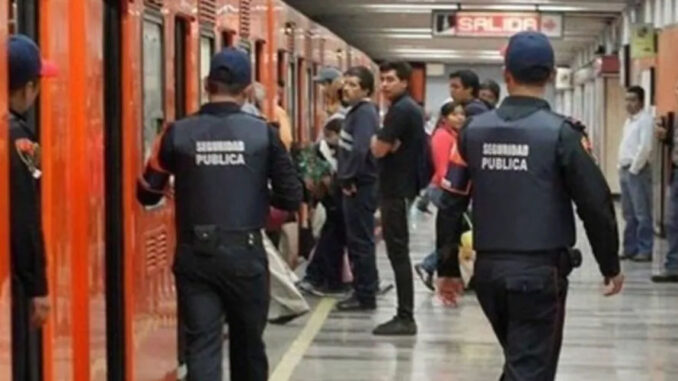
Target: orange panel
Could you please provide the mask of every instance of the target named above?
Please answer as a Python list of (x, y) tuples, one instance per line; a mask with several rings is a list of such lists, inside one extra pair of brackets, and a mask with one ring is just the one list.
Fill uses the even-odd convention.
[[(10, 295), (9, 258), (9, 212), (8, 161), (9, 157), (8, 148), (8, 129), (7, 124), (8, 116), (7, 91), (3, 90), (0, 94), (0, 212), (0, 380), (11, 380), (11, 317), (10, 313), (11, 305)], [(0, 0), (0, 83), (7, 84), (7, 63), (6, 59), (7, 45), (7, 15), (8, 5), (6, 0)]]
[(426, 69), (424, 65), (418, 64), (413, 64), (413, 69), (411, 78), (410, 83), (410, 90), (411, 94), (415, 101), (423, 103), (425, 101), (426, 93)]
[(676, 112), (676, 104), (675, 87), (678, 80), (678, 51), (675, 46), (678, 46), (678, 26), (663, 30), (659, 37), (659, 53), (657, 62), (656, 101), (658, 114), (663, 115), (671, 111)]

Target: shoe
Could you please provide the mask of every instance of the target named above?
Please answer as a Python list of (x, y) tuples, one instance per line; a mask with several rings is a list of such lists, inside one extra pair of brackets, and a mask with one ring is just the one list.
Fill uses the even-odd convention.
[(652, 256), (649, 254), (640, 254), (630, 259), (634, 262), (641, 263), (652, 262)]
[(411, 336), (417, 334), (417, 326), (414, 320), (400, 317), (396, 316), (391, 320), (376, 327), (373, 331), (373, 335), (382, 336)]
[(384, 295), (395, 288), (393, 283), (380, 282), (379, 287), (377, 293), (379, 296)]
[(300, 317), (308, 313), (308, 311), (304, 311), (302, 312), (289, 315), (286, 315), (275, 318), (269, 320), (269, 323), (276, 325), (283, 325), (288, 323), (299, 317)]
[(347, 284), (336, 287), (327, 287), (317, 288), (313, 290), (313, 294), (320, 297), (346, 298), (351, 291), (352, 286)]
[(422, 264), (418, 264), (414, 266), (415, 271), (425, 286), (431, 291), (435, 291), (435, 287), (433, 281), (433, 274), (424, 269)]
[(678, 283), (678, 273), (666, 273), (665, 272), (655, 275), (653, 275), (651, 279), (655, 283)]
[(315, 285), (307, 279), (304, 279), (298, 282), (297, 281), (296, 287), (301, 291), (307, 294), (319, 296), (317, 295), (319, 288), (319, 287)]
[(355, 295), (353, 295), (347, 299), (342, 301), (337, 304), (337, 310), (343, 312), (369, 311), (376, 310), (376, 302), (363, 302), (359, 300)]

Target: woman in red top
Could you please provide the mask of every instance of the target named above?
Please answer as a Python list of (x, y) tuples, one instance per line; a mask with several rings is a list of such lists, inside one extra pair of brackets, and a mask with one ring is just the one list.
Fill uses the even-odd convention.
[(449, 220), (439, 202), (442, 191), (440, 185), (448, 170), (450, 154), (457, 144), (458, 132), (465, 122), (466, 118), (463, 104), (459, 102), (449, 102), (442, 106), (439, 120), (431, 138), (431, 152), (435, 170), (431, 183), (431, 200), (439, 208), (436, 218), (436, 250), (415, 266), (415, 270), (427, 288), (434, 291), (433, 275), (436, 271), (439, 251), (449, 249), (450, 245), (445, 242), (449, 225), (454, 222)]

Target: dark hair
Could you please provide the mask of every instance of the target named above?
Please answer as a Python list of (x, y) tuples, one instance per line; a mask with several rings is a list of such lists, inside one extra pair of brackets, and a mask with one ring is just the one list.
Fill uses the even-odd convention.
[(462, 107), (463, 110), (464, 108), (464, 114), (466, 114), (464, 106), (462, 102), (458, 101), (451, 101), (446, 103), (441, 107), (440, 112), (439, 118), (436, 124), (436, 127), (439, 127), (448, 116), (454, 112), (457, 107)]
[(234, 82), (230, 71), (224, 68), (218, 69), (207, 78), (207, 89), (210, 94), (218, 94), (234, 96), (240, 95), (249, 85), (244, 83)]
[(635, 94), (638, 98), (641, 104), (644, 104), (645, 100), (645, 91), (642, 87), (638, 86), (632, 86), (627, 89), (627, 93), (631, 93)]
[(541, 66), (537, 66), (519, 71), (511, 72), (512, 76), (518, 83), (528, 85), (542, 86), (546, 84), (549, 80), (554, 70), (551, 68)]
[(341, 132), (342, 126), (342, 119), (338, 118), (335, 118), (326, 123), (324, 127), (324, 130), (329, 132), (333, 132), (338, 134)]
[(473, 97), (477, 98), (479, 93), (480, 87), (480, 81), (478, 75), (474, 71), (470, 70), (460, 70), (450, 74), (449, 79), (459, 78), (464, 88), (471, 88)]
[(395, 71), (398, 78), (402, 81), (410, 81), (412, 73), (412, 68), (410, 64), (406, 62), (402, 61), (398, 61), (396, 62), (385, 62), (380, 65), (379, 70), (380, 68), (380, 73), (384, 73), (390, 71)]
[(499, 100), (501, 92), (499, 84), (493, 80), (489, 79), (486, 79), (480, 86), (480, 90), (488, 90), (492, 92), (497, 99), (498, 100)]
[(355, 66), (348, 69), (344, 74), (344, 76), (350, 76), (357, 77), (360, 83), (360, 87), (368, 92), (368, 96), (370, 96), (374, 93), (375, 85), (374, 77), (370, 70), (364, 66)]

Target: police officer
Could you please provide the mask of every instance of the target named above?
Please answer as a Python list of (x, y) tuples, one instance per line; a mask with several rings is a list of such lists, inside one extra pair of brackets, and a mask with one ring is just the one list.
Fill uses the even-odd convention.
[[(605, 295), (613, 295), (621, 291), (624, 279), (619, 267), (617, 226), (610, 191), (602, 174), (588, 151), (588, 142), (581, 125), (552, 112), (543, 97), (547, 83), (554, 77), (554, 52), (548, 39), (539, 32), (523, 32), (511, 37), (505, 59), (505, 78), (510, 95), (497, 110), (473, 117), (461, 132), (458, 151), (454, 154), (446, 180), (455, 192), (449, 193), (458, 221), (454, 234), (458, 243), (462, 214), (466, 209), (469, 199), (473, 199), (474, 247), (477, 252), (475, 287), (480, 304), (504, 350), (505, 363), (502, 381), (545, 381), (554, 379), (562, 340), (565, 301), (568, 285), (567, 276), (580, 262), (580, 254), (571, 248), (575, 243), (575, 225), (572, 206), (574, 200), (605, 282), (610, 285)], [(461, 292), (457, 252), (440, 260), (438, 289), (443, 300), (450, 300)]]
[(23, 381), (37, 379), (38, 365), (32, 364), (34, 356), (40, 350), (33, 344), (39, 342), (30, 327), (41, 327), (47, 319), (50, 308), (47, 285), (46, 270), (46, 260), (41, 221), (40, 201), (38, 183), (41, 176), (39, 157), (39, 146), (33, 128), (24, 116), (33, 105), (38, 95), (41, 77), (50, 77), (56, 75), (56, 66), (41, 59), (39, 48), (31, 39), (22, 35), (13, 35), (8, 41), (10, 127), (9, 131), (10, 191), (10, 238), (12, 293), (12, 347), (13, 381)]
[(231, 380), (267, 380), (268, 365), (262, 336), (266, 325), (269, 302), (269, 290), (266, 255), (260, 233), (269, 210), (269, 203), (281, 209), (293, 211), (299, 207), (302, 189), (291, 161), (275, 131), (262, 120), (240, 111), (251, 85), (251, 69), (249, 55), (229, 47), (213, 57), (206, 84), (210, 100), (197, 114), (169, 125), (158, 140), (154, 152), (138, 185), (138, 200), (145, 205), (157, 204), (165, 194), (170, 175), (174, 175), (177, 246), (174, 266), (180, 313), (185, 321), (188, 376), (189, 381), (222, 380), (222, 328), (225, 315), (229, 326)]

